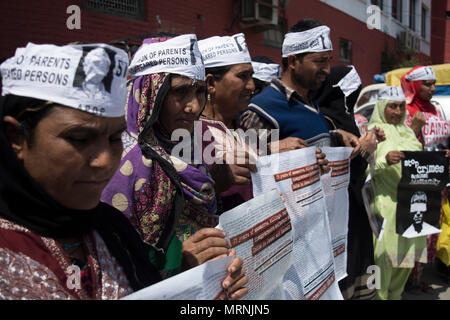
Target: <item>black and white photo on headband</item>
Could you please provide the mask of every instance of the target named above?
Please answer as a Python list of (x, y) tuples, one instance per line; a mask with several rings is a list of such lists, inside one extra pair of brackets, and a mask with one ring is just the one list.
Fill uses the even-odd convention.
[(111, 88), (114, 72), (121, 73), (121, 70), (127, 68), (126, 63), (119, 63), (116, 71), (116, 65), (115, 52), (106, 47), (90, 46), (84, 46), (82, 56), (77, 67), (73, 83), (73, 87), (78, 88), (84, 92), (89, 97), (95, 98), (96, 96), (100, 98), (111, 92)]

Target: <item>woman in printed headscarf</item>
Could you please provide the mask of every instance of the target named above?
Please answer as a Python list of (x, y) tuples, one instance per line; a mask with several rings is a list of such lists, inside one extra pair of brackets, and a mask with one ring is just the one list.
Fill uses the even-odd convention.
[[(148, 249), (142, 242), (132, 226), (116, 209), (100, 202), (101, 192), (119, 165), (122, 146), (120, 136), (125, 127), (123, 108), (119, 104), (122, 95), (124, 104), (126, 91), (125, 78), (113, 74), (111, 93), (105, 100), (85, 99), (82, 95), (69, 93), (74, 88), (33, 82), (21, 77), (10, 77), (11, 72), (35, 71), (29, 57), (50, 56), (63, 57), (72, 61), (65, 73), (75, 75), (76, 62), (86, 46), (70, 46), (36, 45), (30, 44), (25, 48), (16, 49), (19, 54), (2, 64), (3, 88), (0, 104), (0, 148), (2, 152), (0, 159), (0, 300), (7, 299), (117, 299), (160, 281), (161, 277), (148, 258)], [(90, 45), (89, 48), (102, 48), (114, 53), (116, 59), (127, 63), (126, 52), (104, 45)], [(15, 62), (25, 57), (19, 66)], [(97, 108), (87, 108), (86, 103)]]
[[(198, 118), (206, 102), (206, 86), (204, 80), (204, 70), (200, 55), (196, 56), (196, 63), (190, 67), (182, 67), (171, 73), (174, 69), (169, 66), (155, 64), (151, 65), (141, 73), (133, 71), (142, 54), (149, 50), (190, 47), (192, 42), (196, 40), (191, 34), (169, 39), (147, 39), (132, 61), (130, 67), (130, 73), (135, 76), (129, 87), (127, 107), (127, 129), (122, 137), (124, 149), (119, 169), (102, 194), (102, 201), (109, 203), (121, 211), (132, 222), (144, 242), (153, 247), (150, 258), (162, 273), (164, 277), (172, 275), (182, 268), (191, 267), (220, 256), (231, 254), (224, 232), (214, 228), (218, 223), (214, 185), (206, 166), (199, 164), (194, 165), (192, 159), (185, 154), (178, 157), (172, 155), (174, 147), (181, 141), (171, 139), (176, 129), (182, 129), (190, 139), (194, 129), (194, 123)], [(234, 264), (236, 268), (240, 268), (242, 260), (237, 258)], [(235, 297), (241, 297), (241, 293), (236, 293)]]
[[(442, 116), (438, 109), (430, 102), (436, 89), (436, 76), (434, 70), (429, 66), (416, 66), (401, 77), (401, 85), (406, 97), (407, 109), (406, 125), (413, 129), (417, 137), (425, 150), (445, 150), (448, 156), (450, 152), (448, 149), (449, 136), (443, 136), (441, 133), (435, 134), (435, 130), (432, 130), (433, 126), (440, 127), (445, 127), (448, 122)], [(422, 291), (430, 294), (434, 292), (433, 288), (422, 280), (423, 265), (417, 262), (407, 284), (407, 290), (409, 293), (418, 294)], [(432, 234), (427, 237), (428, 263), (433, 263), (435, 258), (437, 241), (439, 234)], [(447, 197), (447, 189), (442, 189), (442, 205)], [(441, 218), (443, 213), (441, 204)]]
[[(118, 168), (122, 151), (121, 135), (125, 127), (123, 104), (126, 99), (125, 73), (117, 73), (110, 69), (111, 81), (110, 93), (105, 99), (91, 98), (87, 99), (75, 87), (43, 84), (18, 76), (28, 70), (35, 73), (33, 61), (34, 57), (47, 56), (57, 56), (72, 62), (65, 71), (67, 77), (75, 77), (77, 73), (77, 63), (85, 50), (91, 50), (97, 47), (110, 51), (116, 62), (126, 67), (128, 59), (125, 52), (106, 45), (53, 46), (29, 44), (26, 48), (18, 48), (15, 56), (2, 64), (3, 88), (0, 106), (0, 146), (3, 152), (0, 163), (0, 299), (117, 299), (162, 280), (157, 268), (149, 259), (149, 255), (154, 249), (143, 242), (131, 224), (117, 209), (100, 202), (101, 192)], [(236, 274), (225, 277), (224, 284), (232, 298), (235, 291), (236, 280), (246, 280), (235, 260)], [(197, 257), (196, 252), (189, 250), (193, 257)], [(191, 261), (186, 267), (194, 265)]]
[[(353, 66), (337, 66), (332, 68), (324, 83), (316, 92), (315, 98), (327, 121), (330, 130), (342, 129), (353, 134), (359, 138), (361, 145), (360, 154), (351, 161), (351, 171), (349, 187), (349, 212), (348, 235), (347, 277), (338, 282), (345, 299), (373, 299), (377, 296), (375, 290), (367, 288), (366, 284), (369, 276), (366, 269), (374, 264), (373, 255), (373, 240), (372, 233), (362, 198), (361, 190), (365, 181), (365, 171), (367, 167), (369, 158), (376, 148), (377, 135), (371, 131), (366, 132), (361, 137), (355, 121), (353, 108), (361, 88), (361, 81), (358, 74)], [(382, 132), (377, 131), (380, 135), (378, 140), (383, 141)]]
[(375, 239), (374, 243), (375, 263), (380, 269), (379, 275), (381, 280), (380, 287), (377, 291), (378, 298), (384, 300), (400, 300), (409, 275), (416, 261), (422, 262), (426, 261), (426, 237), (421, 237), (410, 239), (402, 237), (396, 233), (396, 226), (397, 187), (401, 177), (401, 160), (405, 155), (399, 150), (408, 151), (421, 151), (422, 148), (413, 131), (404, 124), (406, 116), (406, 106), (404, 96), (400, 87), (386, 87), (380, 91), (378, 100), (376, 104), (368, 126), (369, 130), (377, 126), (384, 131), (386, 140), (377, 145), (376, 157), (371, 180), (374, 196), (373, 210), (381, 214), (386, 221), (384, 232), (381, 240)]
[[(252, 77), (254, 73), (249, 52), (243, 34), (237, 34), (230, 37), (226, 36), (222, 37), (217, 36), (198, 41), (205, 65), (208, 94), (208, 100), (202, 115), (203, 156), (217, 184), (216, 188), (218, 195), (218, 214), (222, 213), (235, 207), (254, 197), (251, 184), (251, 173), (256, 171), (256, 157), (277, 151), (287, 151), (305, 147), (306, 143), (298, 138), (290, 137), (276, 142), (272, 149), (268, 139), (269, 130), (239, 131), (241, 127), (238, 123), (238, 118), (241, 112), (247, 108), (255, 89), (255, 84)], [(322, 152), (318, 152), (318, 160), (323, 170), (328, 170), (326, 157)], [(218, 48), (234, 48), (230, 53)], [(215, 149), (209, 153), (211, 144)], [(223, 161), (224, 165), (219, 164)]]

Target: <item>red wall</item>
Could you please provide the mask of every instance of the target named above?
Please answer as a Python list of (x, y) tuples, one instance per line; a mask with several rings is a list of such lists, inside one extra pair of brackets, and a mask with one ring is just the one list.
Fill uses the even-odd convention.
[[(152, 32), (161, 31), (180, 34), (185, 33), (196, 33), (199, 39), (215, 35), (228, 35), (240, 32), (245, 33), (251, 56), (266, 55), (281, 64), (281, 51), (263, 45), (263, 34), (250, 28), (241, 29), (238, 18), (234, 13), (239, 11), (239, 0), (154, 0), (146, 2), (146, 21), (137, 21), (83, 11), (81, 13), (81, 30), (69, 30), (66, 26), (66, 21), (69, 16), (66, 12), (67, 7), (74, 4), (82, 7), (82, 0), (48, 0), (44, 1), (0, 1), (0, 11), (3, 15), (0, 21), (0, 59), (5, 59), (13, 55), (16, 48), (29, 42), (63, 44), (76, 41), (85, 42), (108, 42), (114, 40)], [(390, 48), (395, 48), (395, 40), (379, 31), (368, 29), (365, 24), (317, 0), (292, 0), (286, 13), (289, 28), (303, 17), (312, 17), (331, 27), (331, 33), (334, 50), (334, 65), (344, 64), (339, 61), (339, 38), (342, 37), (352, 41), (352, 63), (357, 69), (365, 85), (373, 83), (373, 75), (381, 72), (381, 53), (384, 49), (387, 39)], [(160, 27), (156, 24), (158, 14), (162, 23)]]
[(431, 25), (431, 58), (433, 64), (439, 64), (444, 62), (445, 47), (446, 27), (445, 14), (447, 7), (447, 0), (433, 0), (432, 3), (431, 14), (432, 18)]
[[(444, 63), (450, 63), (450, 20), (446, 20), (445, 25), (445, 39), (441, 40), (444, 41), (445, 41), (444, 58)], [(446, 11), (450, 11), (450, 1), (448, 0), (447, 0), (446, 9)]]

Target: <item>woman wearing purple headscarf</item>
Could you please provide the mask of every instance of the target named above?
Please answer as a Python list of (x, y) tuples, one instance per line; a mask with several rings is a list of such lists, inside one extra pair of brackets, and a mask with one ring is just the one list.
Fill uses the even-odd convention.
[[(204, 75), (203, 62), (194, 56), (196, 47), (192, 45), (192, 35), (185, 35), (160, 43), (153, 43), (161, 40), (150, 39), (143, 42), (141, 55), (151, 56), (153, 51), (145, 55), (145, 50), (169, 50), (173, 48), (183, 51), (177, 48), (177, 41), (183, 45), (183, 36), (187, 38), (191, 50), (192, 73), (187, 70), (178, 69), (176, 74), (169, 64), (159, 64), (144, 63), (147, 68), (142, 73), (142, 67), (133, 68), (136, 64), (131, 63), (129, 73), (136, 77), (129, 86), (127, 109), (127, 129), (122, 138), (124, 148), (120, 168), (102, 194), (102, 201), (110, 204), (126, 215), (138, 231), (143, 241), (151, 245), (155, 249), (149, 257), (159, 268), (165, 276), (221, 256), (232, 255), (223, 231), (214, 228), (218, 222), (218, 218), (215, 214), (216, 206), (214, 183), (205, 166), (193, 164), (171, 155), (173, 148), (180, 142), (171, 140), (173, 132), (177, 129), (183, 129), (190, 134), (194, 128), (194, 121), (198, 120), (206, 102), (206, 87), (198, 68), (199, 64)], [(238, 275), (228, 276), (223, 283), (225, 288), (232, 288), (230, 298), (241, 298), (248, 290), (242, 287), (247, 281), (242, 265), (242, 260), (236, 257), (228, 270), (241, 270)], [(133, 59), (141, 62), (138, 51)], [(162, 49), (157, 46), (164, 43)]]

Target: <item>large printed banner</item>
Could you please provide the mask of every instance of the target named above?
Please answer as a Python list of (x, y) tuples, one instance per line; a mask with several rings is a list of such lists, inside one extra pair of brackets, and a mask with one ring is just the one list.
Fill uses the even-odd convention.
[[(327, 207), (326, 198), (323, 190), (320, 172), (316, 157), (316, 146), (257, 158), (258, 173), (252, 173), (253, 194), (256, 196), (275, 189), (282, 193), (290, 220), (293, 238), (292, 255), (293, 262), (284, 275), (282, 285), (278, 287), (278, 293), (270, 295), (269, 299), (276, 299), (280, 296), (295, 300), (342, 300), (343, 298), (337, 283), (335, 255), (345, 257), (342, 248), (345, 252), (345, 237), (341, 239), (342, 234), (340, 229), (332, 229), (336, 232), (332, 235)], [(335, 176), (330, 177), (330, 187), (333, 195), (339, 188), (342, 175), (347, 169), (348, 160), (346, 164), (338, 162), (347, 158), (343, 149), (340, 156), (336, 155), (334, 160), (336, 166)], [(339, 244), (335, 249), (333, 244)], [(346, 220), (343, 224), (347, 224)]]
[(449, 175), (448, 170), (449, 169), (448, 160), (445, 156), (445, 152), (408, 152), (404, 151), (405, 157), (402, 161), (402, 177), (399, 183), (397, 193), (396, 232), (406, 238), (413, 238), (441, 232), (439, 223), (441, 200), (441, 192), (447, 183)]
[(449, 121), (447, 121), (441, 118), (437, 117), (430, 113), (424, 112), (424, 115), (426, 119), (426, 123), (422, 128), (422, 133), (424, 140), (425, 146), (432, 146), (441, 145), (448, 148), (448, 142), (450, 134), (450, 125)]

